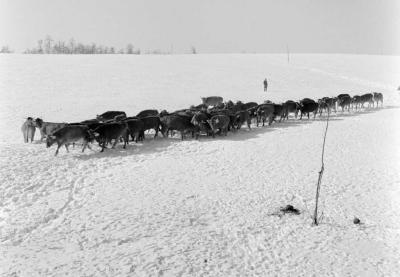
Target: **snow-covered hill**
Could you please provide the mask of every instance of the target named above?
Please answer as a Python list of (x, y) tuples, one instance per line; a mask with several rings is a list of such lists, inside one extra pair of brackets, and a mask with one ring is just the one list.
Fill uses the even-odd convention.
[[(400, 147), (399, 139), (400, 95), (396, 90), (400, 83), (400, 57), (383, 56), (321, 55), (292, 55), (289, 65), (285, 55), (81, 56), (25, 55), (5, 55), (0, 57), (0, 271), (3, 276), (311, 276), (396, 276), (400, 270)], [(318, 175), (325, 118), (298, 121), (294, 119), (263, 128), (243, 129), (226, 137), (191, 139), (180, 141), (179, 137), (153, 139), (149, 137), (144, 142), (99, 153), (99, 148), (81, 153), (77, 147), (67, 154), (64, 149), (54, 158), (54, 148), (46, 149), (44, 143), (23, 144), (20, 127), (27, 116), (40, 117), (47, 121), (70, 122), (92, 118), (107, 110), (123, 110), (132, 116), (142, 109), (151, 108), (173, 110), (200, 103), (200, 96), (221, 95), (226, 99), (261, 102), (267, 98), (276, 102), (336, 95), (340, 93), (360, 94), (373, 91), (384, 92), (384, 108), (334, 114), (331, 118), (326, 144), (325, 169), (322, 186), (323, 224), (312, 228), (310, 218)], [(274, 213), (288, 203), (300, 209), (302, 214), (277, 217)], [(269, 81), (268, 93), (263, 92), (262, 81), (266, 76)], [(359, 226), (352, 223), (354, 215), (364, 223)]]

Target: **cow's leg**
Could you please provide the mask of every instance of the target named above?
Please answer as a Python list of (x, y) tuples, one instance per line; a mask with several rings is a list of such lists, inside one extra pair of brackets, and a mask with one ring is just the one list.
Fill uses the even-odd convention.
[(126, 149), (126, 144), (127, 146), (128, 142), (126, 138), (126, 136), (123, 136), (124, 145), (123, 148)]
[(68, 153), (69, 153), (68, 144), (65, 144), (65, 147)]
[(85, 140), (83, 144), (82, 153), (83, 153), (88, 144), (87, 140), (86, 142)]
[(62, 145), (63, 144), (58, 144), (55, 154), (56, 157), (58, 153), (60, 148)]
[(160, 127), (158, 124), (155, 129), (156, 132), (154, 137), (155, 139), (158, 135), (158, 132)]

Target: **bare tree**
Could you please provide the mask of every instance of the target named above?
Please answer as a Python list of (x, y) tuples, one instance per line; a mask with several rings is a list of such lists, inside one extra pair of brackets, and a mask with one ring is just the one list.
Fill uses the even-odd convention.
[(5, 54), (12, 53), (13, 53), (13, 51), (9, 49), (10, 48), (6, 45), (7, 46), (2, 46), (0, 52), (1, 53)]
[(38, 40), (38, 46), (37, 53), (42, 54), (43, 52), (43, 40)]
[(323, 142), (322, 154), (321, 159), (321, 169), (319, 172), (319, 178), (318, 178), (316, 194), (315, 207), (313, 219), (313, 223), (314, 225), (318, 225), (320, 220), (318, 214), (318, 202), (319, 200), (321, 183), (324, 170), (324, 154), (326, 138), (328, 127), (329, 121), (329, 117), (330, 113), (328, 109), (328, 114), (327, 119), (325, 132)]
[(67, 51), (71, 54), (73, 54), (75, 50), (75, 41), (72, 37), (69, 41), (69, 51)]
[(50, 54), (52, 50), (52, 44), (53, 40), (50, 35), (47, 35), (45, 39), (45, 52), (46, 54)]
[(130, 43), (129, 43), (126, 48), (126, 54), (133, 54), (133, 48), (134, 48), (132, 44)]

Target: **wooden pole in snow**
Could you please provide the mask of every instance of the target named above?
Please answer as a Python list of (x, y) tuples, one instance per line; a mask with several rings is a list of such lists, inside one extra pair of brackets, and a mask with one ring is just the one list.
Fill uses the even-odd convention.
[(286, 48), (287, 52), (287, 56), (288, 64), (290, 62), (289, 53), (289, 48), (287, 43)]
[(321, 161), (321, 169), (319, 173), (319, 178), (318, 178), (316, 194), (315, 207), (313, 219), (313, 225), (317, 225), (319, 224), (318, 219), (318, 203), (320, 192), (320, 187), (323, 174), (324, 170), (324, 154), (326, 138), (328, 128), (329, 120), (330, 110), (328, 107), (328, 114), (325, 132), (324, 136), (322, 152)]

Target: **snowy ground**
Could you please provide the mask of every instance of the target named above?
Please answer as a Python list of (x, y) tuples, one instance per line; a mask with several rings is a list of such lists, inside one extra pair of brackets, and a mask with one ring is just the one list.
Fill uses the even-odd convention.
[[(0, 55), (0, 273), (4, 276), (297, 276), (398, 276), (400, 268), (400, 95), (396, 90), (400, 83), (400, 58), (386, 56), (316, 55), (292, 55), (288, 65), (285, 55), (79, 56), (56, 56)], [(54, 148), (47, 149), (43, 143), (23, 144), (20, 128), (26, 116), (41, 117), (45, 120), (70, 122), (87, 119), (107, 110), (123, 110), (132, 115), (145, 108), (173, 110), (200, 103), (200, 96), (221, 95), (226, 99), (261, 102), (268, 98), (276, 102), (336, 95), (340, 93), (360, 94), (373, 91), (384, 92), (384, 108), (332, 115), (326, 145), (325, 172), (322, 185), (323, 224), (312, 228), (310, 216), (320, 164), (320, 154), (325, 123), (323, 117), (315, 120), (291, 120), (263, 128), (243, 129), (235, 134), (229, 133), (227, 137), (191, 139), (181, 142), (178, 137), (166, 139), (147, 139), (144, 143), (132, 144), (125, 150), (121, 147), (101, 153), (88, 151), (82, 154), (77, 148), (66, 154), (64, 149), (54, 158)], [(288, 203), (300, 209), (302, 214), (279, 217), (271, 214)], [(267, 96), (262, 89), (262, 81), (267, 76), (270, 84)], [(352, 224), (355, 215), (365, 224), (359, 226)]]

